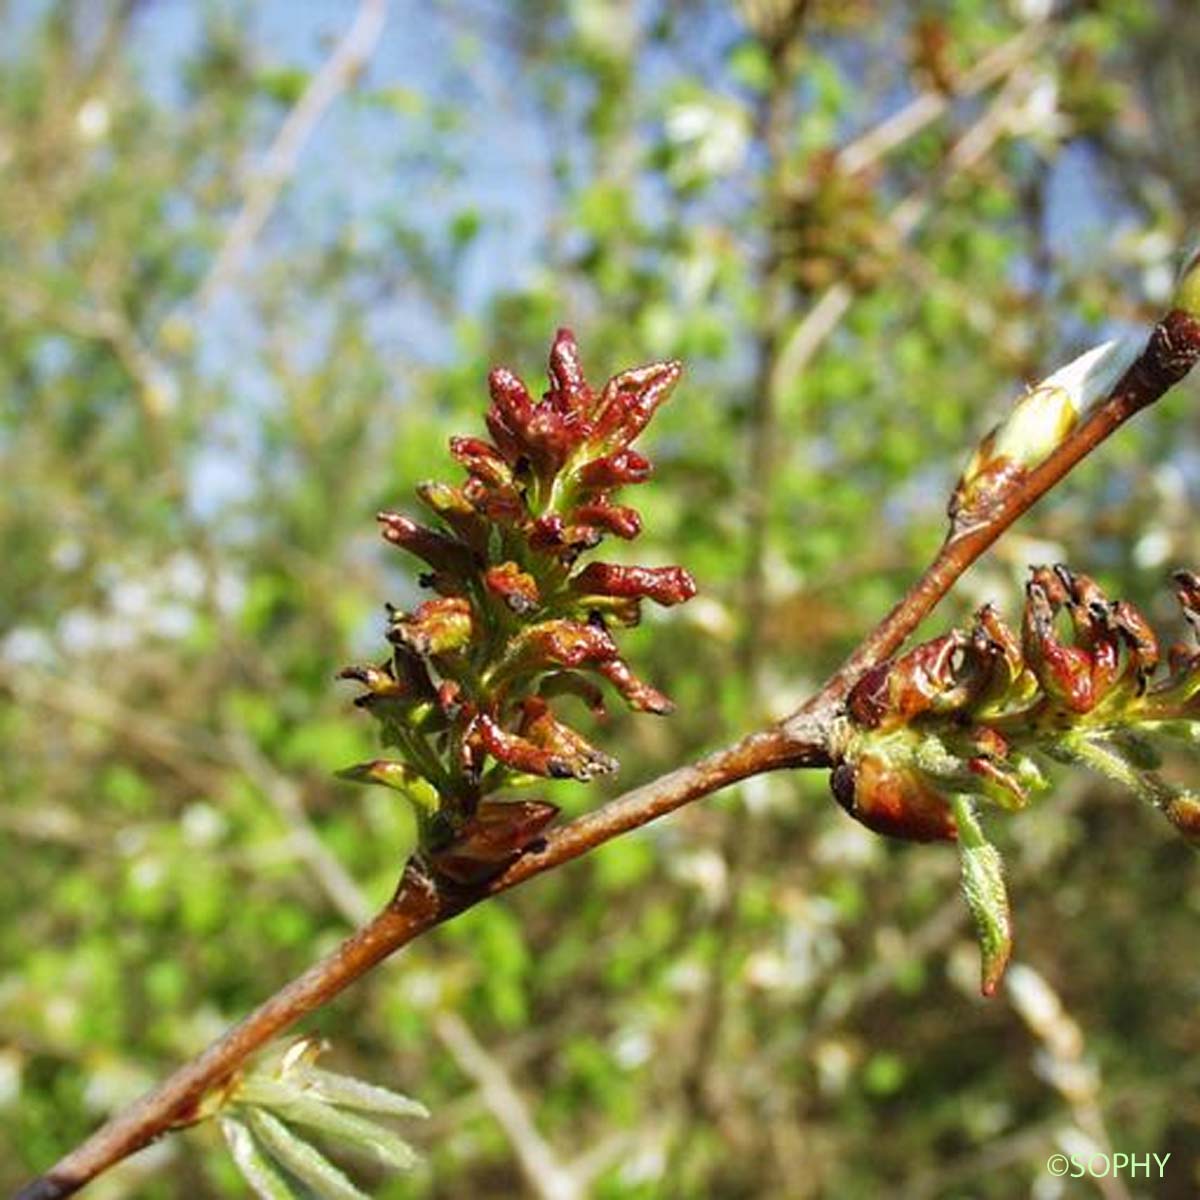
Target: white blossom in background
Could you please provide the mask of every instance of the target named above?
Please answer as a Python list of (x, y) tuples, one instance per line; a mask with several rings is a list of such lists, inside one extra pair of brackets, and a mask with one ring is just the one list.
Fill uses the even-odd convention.
[(195, 802), (185, 809), (180, 818), (180, 827), (184, 840), (191, 846), (198, 849), (209, 849), (221, 840), (228, 828), (228, 822), (225, 816), (212, 805), (204, 802)]
[(704, 177), (715, 177), (735, 171), (743, 165), (749, 141), (750, 121), (745, 107), (730, 98), (704, 95), (677, 102), (668, 109), (665, 118), (665, 128), (668, 139), (680, 154), (682, 161), (675, 170), (680, 182), (691, 182)]
[(728, 870), (725, 860), (714, 848), (703, 848), (692, 852), (672, 855), (668, 862), (672, 877), (682, 883), (696, 888), (701, 894), (706, 905), (712, 908), (717, 907), (725, 897), (728, 883)]
[(826, 1095), (839, 1095), (844, 1092), (861, 1057), (856, 1048), (844, 1039), (830, 1039), (819, 1042), (815, 1048), (812, 1057), (817, 1072), (819, 1089)]
[(31, 667), (47, 668), (52, 665), (55, 657), (52, 639), (43, 631), (27, 626), (18, 626), (10, 631), (0, 642), (0, 661), (16, 667)]
[(648, 1062), (652, 1056), (655, 1048), (653, 1039), (645, 1029), (640, 1027), (627, 1027), (615, 1032), (610, 1043), (614, 1060), (623, 1070), (634, 1070)]
[(1133, 548), (1133, 559), (1136, 565), (1143, 569), (1152, 569), (1162, 567), (1171, 557), (1173, 549), (1173, 541), (1168, 532), (1161, 528), (1153, 528), (1140, 536)]
[(76, 115), (76, 129), (81, 139), (88, 142), (95, 142), (106, 136), (110, 127), (110, 113), (108, 105), (99, 98), (91, 97), (82, 104)]
[(1113, 241), (1113, 252), (1115, 260), (1136, 269), (1139, 273), (1141, 287), (1146, 299), (1156, 304), (1164, 305), (1169, 301), (1175, 286), (1177, 270), (1176, 241), (1161, 229), (1132, 228), (1118, 232)]
[(1011, 0), (1010, 8), (1014, 17), (1026, 23), (1038, 23), (1046, 20), (1052, 15), (1055, 5), (1055, 0)]
[(1036, 144), (1046, 154), (1051, 154), (1072, 131), (1072, 123), (1060, 107), (1060, 92), (1057, 77), (1048, 71), (1033, 78), (1021, 102), (1012, 107), (1004, 124), (1012, 136), (1027, 138)]
[[(64, 613), (53, 628), (41, 629), (28, 625), (16, 627), (0, 639), (0, 661), (13, 665), (51, 668), (59, 657), (126, 652), (146, 639), (179, 640), (191, 634), (209, 599), (210, 581), (202, 563), (193, 555), (181, 551), (159, 566), (137, 570), (118, 565), (97, 573), (105, 592), (104, 602), (94, 607), (77, 606)], [(211, 579), (211, 602), (223, 616), (238, 613), (245, 600), (246, 586), (243, 577), (224, 567)], [(77, 542), (66, 538), (52, 550), (52, 563), (62, 571), (77, 570), (83, 551)]]
[(60, 572), (67, 573), (77, 570), (83, 565), (86, 557), (86, 549), (84, 545), (77, 537), (63, 537), (55, 543), (50, 552), (50, 561), (52, 566)]

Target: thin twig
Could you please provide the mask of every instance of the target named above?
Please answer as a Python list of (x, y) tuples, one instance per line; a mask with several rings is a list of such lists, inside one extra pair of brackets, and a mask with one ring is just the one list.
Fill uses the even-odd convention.
[(479, 1088), (485, 1105), (501, 1126), (514, 1150), (525, 1177), (541, 1200), (581, 1200), (585, 1193), (578, 1179), (562, 1165), (531, 1119), (527, 1107), (506, 1073), (478, 1041), (465, 1023), (456, 1013), (441, 1013), (434, 1018), (434, 1032), (458, 1065)]
[(286, 183), (293, 174), (305, 146), (317, 124), (336, 98), (352, 84), (378, 43), (387, 16), (387, 0), (362, 0), (349, 27), (327, 60), (315, 74), (284, 121), (251, 181), (245, 198), (210, 269), (197, 294), (197, 305), (202, 311), (237, 274), (275, 206)]
[(399, 948), (476, 904), (554, 868), (695, 799), (761, 771), (826, 761), (822, 742), (801, 745), (778, 728), (750, 735), (728, 748), (633, 791), (548, 836), (544, 848), (523, 855), (507, 871), (475, 891), (454, 891), (438, 886), (415, 867), (407, 867), (391, 903), (330, 954), (303, 973), (145, 1097), (108, 1122), (48, 1172), (18, 1193), (18, 1200), (52, 1200), (72, 1194), (97, 1175), (166, 1132), (194, 1120), (203, 1097), (234, 1074), (250, 1055), (308, 1014), (325, 1004)]
[(1020, 517), (1122, 424), (1156, 401), (1187, 374), (1200, 356), (1200, 322), (1180, 311), (1171, 312), (1155, 327), (1142, 353), (1116, 385), (1106, 400), (1064, 437), (1049, 456), (1000, 497), (984, 517), (964, 529), (953, 529), (932, 563), (905, 596), (858, 647), (821, 690), (789, 719), (800, 722), (797, 728), (810, 728), (815, 714), (828, 713), (839, 704), (859, 676), (895, 652), (953, 586), (963, 573)]
[(288, 829), (296, 854), (306, 863), (314, 878), (338, 913), (352, 926), (359, 926), (370, 918), (372, 907), (359, 885), (321, 839), (308, 819), (299, 790), (289, 778), (278, 771), (244, 735), (231, 731), (227, 737), (230, 760), (257, 784)]
[[(524, 1102), (501, 1063), (486, 1050), (463, 1019), (455, 1013), (438, 1014), (433, 1021), (433, 1031), (460, 1069), (478, 1086), (483, 1104), (503, 1131), (531, 1188), (544, 1200), (580, 1200), (583, 1194), (577, 1174), (560, 1163), (556, 1154), (538, 1130)], [(227, 736), (231, 757), (260, 788), (288, 828), (295, 849), (334, 908), (353, 926), (363, 925), (372, 916), (372, 907), (365, 893), (319, 836), (309, 820), (298, 789), (245, 737), (232, 730)]]
[(917, 135), (943, 115), (955, 101), (972, 96), (996, 83), (1029, 57), (1045, 38), (1047, 26), (1042, 21), (1031, 24), (983, 58), (962, 76), (953, 90), (932, 89), (921, 92), (900, 109), (837, 151), (835, 162), (838, 168), (849, 174), (860, 172)]
[(931, 567), (813, 699), (780, 725), (752, 734), (694, 764), (679, 768), (550, 833), (542, 847), (523, 854), (501, 875), (470, 891), (437, 884), (414, 865), (407, 867), (391, 903), (339, 947), (289, 984), (156, 1089), (109, 1122), (18, 1195), (18, 1200), (52, 1200), (72, 1194), (96, 1175), (173, 1128), (196, 1119), (204, 1096), (230, 1078), (253, 1052), (294, 1023), (326, 1003), (400, 947), (478, 903), (578, 857), (600, 845), (732, 783), (770, 770), (829, 765), (841, 701), (858, 676), (896, 650), (962, 574), (1011, 524), (1117, 428), (1184, 377), (1200, 356), (1200, 320), (1173, 310), (1156, 327), (1140, 357), (1088, 418), (1071, 430), (1046, 460), (1018, 479), (969, 527), (955, 528)]
[[(1011, 966), (1005, 980), (1005, 990), (1010, 1003), (1030, 1031), (1042, 1045), (1042, 1061), (1036, 1072), (1060, 1093), (1070, 1110), (1078, 1130), (1099, 1150), (1112, 1154), (1112, 1141), (1104, 1117), (1101, 1102), (1102, 1081), (1099, 1069), (1086, 1055), (1086, 1042), (1082, 1029), (1066, 1010), (1060, 997), (1047, 980), (1026, 963), (1016, 963)], [(1096, 1178), (1096, 1185), (1105, 1200), (1130, 1200), (1130, 1192), (1118, 1175)]]

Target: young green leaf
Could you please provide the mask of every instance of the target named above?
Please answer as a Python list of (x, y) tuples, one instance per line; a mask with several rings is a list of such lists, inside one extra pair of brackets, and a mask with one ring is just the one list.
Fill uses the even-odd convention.
[(295, 1191), (281, 1170), (264, 1151), (245, 1124), (232, 1116), (225, 1115), (220, 1118), (220, 1125), (235, 1164), (249, 1186), (260, 1200), (301, 1200), (299, 1193)]
[(325, 1104), (291, 1083), (250, 1077), (243, 1083), (238, 1096), (240, 1102), (267, 1108), (290, 1123), (308, 1126), (368, 1152), (386, 1165), (398, 1170), (409, 1170), (417, 1160), (416, 1154), (408, 1144), (390, 1129), (356, 1115)]
[(428, 1109), (418, 1101), (377, 1085), (352, 1077), (304, 1064), (293, 1069), (288, 1076), (299, 1084), (312, 1096), (333, 1105), (362, 1111), (396, 1116), (428, 1118)]
[(275, 1117), (262, 1109), (252, 1108), (246, 1112), (246, 1118), (255, 1137), (270, 1154), (295, 1177), (305, 1184), (322, 1200), (370, 1200), (367, 1195), (354, 1185), (352, 1181), (313, 1146)]
[(1003, 864), (998, 851), (986, 838), (970, 798), (960, 795), (950, 798), (957, 822), (963, 893), (974, 922), (981, 952), (981, 990), (986, 997), (994, 995), (1011, 954), (1012, 942), (1010, 907), (1003, 876)]

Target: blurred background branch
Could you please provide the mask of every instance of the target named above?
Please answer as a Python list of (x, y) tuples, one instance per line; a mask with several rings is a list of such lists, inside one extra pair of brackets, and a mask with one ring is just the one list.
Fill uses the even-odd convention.
[(349, 27), (328, 58), (312, 76), (280, 127), (245, 189), (245, 198), (232, 222), (216, 256), (197, 292), (197, 303), (201, 312), (237, 277), (287, 183), (297, 169), (303, 150), (326, 111), (363, 71), (382, 34), (387, 15), (387, 0), (361, 0)]

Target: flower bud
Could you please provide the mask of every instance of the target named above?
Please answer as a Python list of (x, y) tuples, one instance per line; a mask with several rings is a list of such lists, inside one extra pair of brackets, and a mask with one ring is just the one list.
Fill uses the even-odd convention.
[(678, 363), (655, 363), (613, 376), (598, 394), (588, 383), (572, 332), (559, 329), (549, 355), (549, 388), (536, 402), (519, 377), (502, 367), (491, 372), (486, 422), (492, 438), (454, 437), (449, 450), (468, 475), (458, 487), (430, 481), (417, 488), (420, 500), (438, 521), (435, 530), (392, 511), (379, 514), (385, 539), (419, 556), (429, 568), (419, 580), (441, 594), (407, 614), (390, 610), (391, 664), (348, 671), (367, 691), (355, 701), (382, 721), (386, 745), (402, 750), (407, 762), (372, 762), (351, 770), (348, 777), (402, 788), (409, 785), (409, 774), (438, 781), (437, 812), (422, 824), (422, 846), (435, 871), (459, 883), (478, 883), (510, 863), (556, 810), (495, 804), (484, 797), (521, 776), (590, 778), (615, 769), (617, 764), (553, 714), (549, 699), (569, 691), (602, 715), (601, 690), (579, 672), (603, 677), (634, 709), (655, 713), (670, 712), (670, 700), (635, 676), (620, 656), (608, 626), (637, 624), (642, 598), (675, 605), (696, 593), (693, 578), (680, 567), (649, 568), (596, 564), (572, 574), (580, 557), (610, 535), (632, 540), (642, 529), (635, 509), (613, 502), (616, 488), (648, 479), (651, 464), (630, 447), (681, 375)]
[(890, 837), (919, 842), (955, 840), (957, 826), (944, 798), (926, 782), (922, 774), (907, 763), (897, 763), (880, 754), (866, 753), (852, 762), (844, 761), (832, 773), (830, 783), (834, 797), (847, 813), (873, 831)]
[(471, 642), (474, 626), (471, 604), (465, 598), (445, 597), (423, 603), (411, 614), (397, 614), (387, 632), (390, 638), (423, 657), (446, 655), (462, 649)]
[(539, 697), (530, 697), (522, 702), (523, 713), (520, 730), (522, 736), (569, 765), (571, 776), (585, 782), (599, 775), (615, 772), (619, 768), (616, 760), (600, 751), (570, 727), (556, 720), (546, 701)]
[(594, 419), (596, 441), (614, 450), (629, 445), (647, 425), (658, 408), (669, 396), (682, 375), (682, 365), (675, 360), (648, 365), (624, 372), (612, 378), (603, 389)]
[(478, 438), (452, 437), (449, 444), (452, 456), (473, 475), (489, 486), (496, 488), (511, 487), (513, 480), (512, 471), (502, 454), (492, 446)]
[(1200, 846), (1200, 795), (1189, 790), (1175, 795), (1162, 806), (1165, 814), (1178, 831), (1191, 843)]
[(653, 469), (651, 462), (632, 449), (624, 449), (613, 454), (592, 460), (579, 469), (577, 476), (581, 484), (589, 488), (610, 488), (643, 482), (650, 477)]
[(637, 678), (622, 659), (615, 658), (598, 665), (597, 672), (608, 680), (632, 709), (657, 715), (668, 715), (675, 710), (673, 702), (661, 692)]
[(1200, 246), (1194, 246), (1188, 253), (1178, 279), (1172, 302), (1172, 307), (1196, 319), (1200, 319)]
[(1019, 399), (1010, 415), (983, 439), (965, 469), (951, 501), (950, 516), (956, 530), (966, 528), (984, 517), (1020, 478), (1043, 462), (1069, 433), (1099, 402), (1103, 401), (1143, 350), (1145, 336), (1131, 336), (1109, 341), (1091, 349), (1051, 375)]
[(696, 594), (696, 584), (690, 573), (681, 567), (650, 568), (633, 566), (629, 567), (606, 563), (592, 563), (571, 579), (572, 587), (577, 594), (619, 597), (639, 599), (648, 598), (663, 606), (671, 606), (688, 600)]
[(639, 513), (631, 507), (610, 504), (606, 499), (598, 499), (593, 502), (574, 509), (572, 513), (573, 520), (585, 526), (595, 526), (626, 540), (632, 540), (640, 534), (642, 525)]
[(484, 800), (449, 842), (429, 853), (428, 860), (436, 873), (462, 886), (475, 887), (498, 875), (521, 855), (535, 845), (546, 828), (559, 813), (558, 806), (540, 801), (496, 801)]
[(434, 481), (425, 481), (416, 487), (417, 496), (426, 507), (439, 518), (450, 531), (475, 553), (481, 552), (486, 548), (488, 527), (481, 514), (468, 498), (463, 489)]
[(421, 558), (436, 570), (452, 576), (461, 576), (470, 570), (470, 556), (459, 542), (418, 524), (407, 517), (397, 513), (384, 511), (377, 514), (385, 540)]
[(969, 696), (972, 685), (971, 673), (960, 670), (967, 661), (963, 654), (971, 643), (961, 631), (954, 632), (918, 646), (900, 657), (881, 664), (865, 674), (851, 691), (847, 701), (849, 712), (858, 724), (866, 728), (886, 729), (905, 724), (924, 713), (933, 711), (948, 712), (961, 706)]
[(530, 613), (538, 607), (540, 596), (536, 581), (530, 574), (521, 570), (517, 563), (509, 561), (488, 569), (484, 575), (484, 582), (489, 592), (501, 599), (511, 611), (520, 614)]
[(1084, 650), (1060, 642), (1054, 628), (1055, 605), (1051, 600), (1046, 585), (1034, 578), (1026, 586), (1027, 597), (1022, 632), (1022, 641), (1025, 658), (1046, 695), (1073, 713), (1086, 713), (1093, 707), (1095, 700), (1090, 657)]

